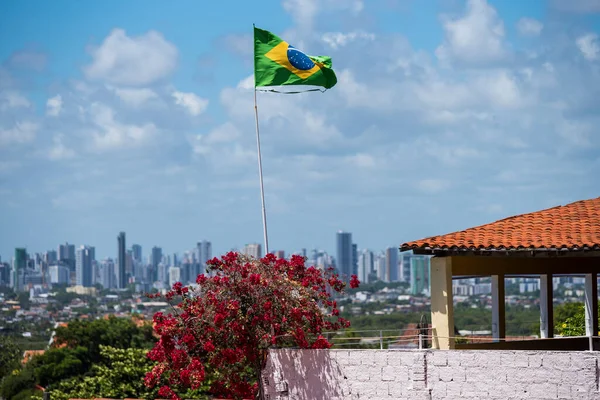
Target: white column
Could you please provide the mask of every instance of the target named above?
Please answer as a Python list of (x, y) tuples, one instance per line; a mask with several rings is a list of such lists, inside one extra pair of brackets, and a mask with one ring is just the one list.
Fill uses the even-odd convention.
[(492, 289), (492, 336), (495, 342), (497, 342), (501, 339), (505, 338), (505, 289), (504, 274), (500, 275), (491, 275)]
[(598, 336), (598, 302), (597, 279), (597, 273), (585, 274), (585, 312), (586, 332), (586, 336)]
[(553, 333), (553, 279), (552, 274), (544, 274), (540, 276), (540, 338), (553, 338)]

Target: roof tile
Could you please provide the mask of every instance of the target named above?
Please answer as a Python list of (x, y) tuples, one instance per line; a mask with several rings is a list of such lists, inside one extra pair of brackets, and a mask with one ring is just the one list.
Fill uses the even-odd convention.
[(446, 249), (469, 250), (527, 249), (548, 249), (552, 248), (572, 250), (585, 247), (594, 248), (600, 248), (600, 197), (593, 199), (580, 201), (569, 204), (531, 213), (514, 216), (484, 225), (444, 235), (430, 237), (402, 244), (400, 249), (404, 251), (413, 249), (442, 250)]

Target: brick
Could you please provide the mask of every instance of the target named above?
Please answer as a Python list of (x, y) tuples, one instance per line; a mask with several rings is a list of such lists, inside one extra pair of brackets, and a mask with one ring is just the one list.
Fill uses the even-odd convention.
[(376, 365), (383, 366), (388, 364), (388, 353), (390, 352), (383, 350), (375, 350), (374, 352), (373, 350), (374, 356), (373, 361)]
[(362, 361), (362, 355), (360, 351), (350, 351), (349, 354), (349, 365), (361, 365)]
[(446, 367), (442, 368), (436, 369), (438, 373), (437, 375), (440, 381), (446, 382), (450, 382), (454, 381), (459, 382), (466, 382), (466, 370), (463, 368), (456, 368)]
[(430, 383), (429, 388), (431, 391), (432, 399), (445, 399), (447, 395), (446, 387), (446, 383), (438, 381), (439, 382)]
[[(464, 366), (469, 367), (475, 366), (475, 351), (468, 351), (458, 352), (458, 357), (460, 361), (460, 366)], [(449, 357), (449, 362), (454, 357), (450, 356)]]
[(447, 397), (450, 399), (456, 399), (460, 398), (460, 393), (461, 395), (463, 383), (455, 382), (448, 382), (445, 384)]
[(528, 356), (528, 363), (530, 368), (537, 368), (542, 366), (543, 356), (540, 354), (533, 353), (529, 353)]
[(431, 364), (435, 366), (447, 366), (448, 364), (447, 352), (445, 351), (432, 351), (432, 352), (428, 354), (427, 358), (428, 364)]
[(570, 355), (566, 352), (546, 352), (543, 356), (542, 366), (547, 369), (554, 369), (562, 371), (569, 370), (571, 364)]
[(332, 350), (330, 356), (331, 358), (336, 360), (341, 366), (349, 365), (349, 352), (344, 350)]
[(398, 352), (389, 352), (387, 358), (387, 364), (391, 366), (399, 366), (406, 365), (402, 363), (402, 357), (401, 352), (397, 351)]
[(388, 395), (394, 398), (400, 398), (402, 397), (403, 389), (406, 385), (398, 382), (390, 382), (388, 386)]
[(361, 365), (376, 365), (375, 360), (375, 352), (371, 351), (358, 351), (359, 357), (360, 355)]
[(381, 367), (381, 380), (384, 381), (392, 381), (396, 380), (397, 375), (395, 370), (393, 367), (385, 365)]
[(392, 367), (396, 378), (395, 380), (398, 381), (409, 381), (410, 379), (410, 374), (409, 367), (403, 366), (399, 366), (401, 367)]
[(375, 397), (377, 394), (377, 387), (382, 383), (378, 382), (364, 382), (358, 387), (357, 388), (357, 393), (361, 399), (364, 398), (368, 398)]
[(571, 396), (570, 389), (570, 385), (566, 384), (561, 378), (561, 384), (557, 385), (557, 395), (559, 399), (569, 399)]
[(528, 358), (526, 354), (516, 353), (512, 353), (508, 354), (502, 354), (500, 357), (500, 365), (507, 367), (528, 367), (529, 365)]

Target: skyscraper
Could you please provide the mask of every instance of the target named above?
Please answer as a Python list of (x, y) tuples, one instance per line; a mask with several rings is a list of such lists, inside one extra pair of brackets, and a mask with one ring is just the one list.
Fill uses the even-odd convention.
[(274, 252), (274, 254), (277, 258), (281, 259), (285, 259), (285, 251), (281, 250), (278, 250)]
[(371, 281), (370, 275), (373, 273), (374, 263), (374, 259), (373, 252), (365, 248), (361, 253), (359, 257), (358, 268), (358, 278), (361, 282), (366, 283)]
[(251, 244), (247, 244), (244, 249), (243, 253), (251, 257), (257, 258), (258, 259), (262, 257), (262, 251), (261, 244), (255, 243)]
[(399, 281), (398, 253), (398, 248), (394, 247), (390, 247), (385, 250), (386, 260), (386, 274), (389, 282), (395, 282)]
[(13, 288), (16, 292), (20, 292), (24, 289), (23, 287), (24, 277), (27, 261), (27, 252), (25, 248), (15, 248), (15, 254), (13, 266), (11, 283)]
[(69, 267), (70, 271), (75, 271), (75, 246), (68, 243), (63, 244), (65, 245), (58, 245), (58, 260)]
[(139, 263), (142, 262), (142, 249), (141, 245), (137, 244), (133, 244), (132, 247), (132, 255), (134, 260)]
[[(196, 257), (197, 257), (198, 268), (197, 273), (200, 274), (205, 273), (206, 269), (206, 262), (211, 259), (212, 255), (211, 242), (206, 240), (197, 243), (197, 253)], [(195, 276), (193, 280), (195, 281)]]
[(411, 295), (419, 295), (424, 293), (424, 291), (429, 291), (429, 258), (424, 256), (412, 256), (410, 259), (411, 264), (410, 283)]
[(336, 238), (337, 243), (336, 248), (336, 266), (342, 280), (349, 281), (351, 273), (353, 275), (354, 263), (352, 240), (352, 234), (348, 232), (337, 231)]
[(158, 267), (159, 265), (162, 261), (162, 250), (160, 247), (154, 246), (151, 251), (151, 258), (150, 262), (151, 266), (151, 271), (152, 271), (150, 275), (152, 277), (151, 281), (155, 281), (158, 280)]
[(126, 241), (125, 232), (120, 232), (118, 236), (118, 257), (117, 261), (118, 265), (117, 269), (118, 281), (118, 288), (127, 288), (126, 271)]
[(352, 274), (357, 274), (358, 272), (358, 251), (357, 244), (353, 243), (352, 246)]
[(112, 259), (106, 259), (101, 262), (100, 267), (100, 282), (104, 289), (112, 289), (116, 287), (115, 282), (115, 274), (114, 263)]
[(94, 247), (86, 246), (81, 246), (76, 252), (76, 281), (77, 285), (87, 287), (93, 286), (93, 262), (95, 259), (95, 251)]

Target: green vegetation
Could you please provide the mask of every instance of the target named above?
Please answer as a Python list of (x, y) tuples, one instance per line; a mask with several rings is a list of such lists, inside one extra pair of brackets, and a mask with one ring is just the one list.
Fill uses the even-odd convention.
[[(60, 396), (60, 393), (74, 397), (88, 396), (84, 393), (92, 393), (87, 397), (111, 397), (122, 398), (139, 396), (138, 388), (143, 388), (142, 375), (149, 370), (151, 366), (145, 356), (146, 352), (153, 346), (155, 339), (152, 334), (152, 327), (147, 324), (138, 327), (132, 320), (111, 317), (90, 321), (71, 321), (67, 327), (61, 327), (56, 330), (55, 346), (41, 355), (35, 356), (22, 368), (19, 362), (22, 350), (18, 350), (18, 358), (15, 366), (14, 357), (4, 357), (4, 350), (0, 359), (7, 366), (4, 370), (9, 371), (0, 384), (0, 396), (7, 399), (30, 398), (37, 384)], [(17, 345), (8, 343), (7, 348), (13, 348)]]
[(583, 303), (570, 303), (564, 305), (556, 310), (555, 311), (555, 326), (554, 328), (555, 332), (562, 336), (583, 336), (586, 334), (585, 323), (585, 308)]
[(100, 360), (94, 364), (85, 376), (73, 374), (71, 378), (67, 379), (62, 378), (57, 384), (52, 387), (50, 393), (52, 400), (67, 400), (73, 398), (137, 398), (152, 399), (156, 398), (156, 390), (151, 390), (144, 386), (143, 379), (146, 373), (152, 369), (153, 362), (146, 357), (147, 349), (134, 348), (122, 349), (100, 345)]
[(19, 346), (9, 337), (4, 336), (0, 336), (0, 381), (18, 367), (22, 352)]

